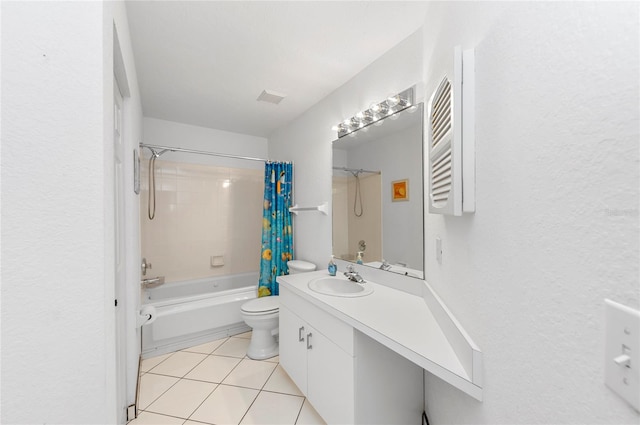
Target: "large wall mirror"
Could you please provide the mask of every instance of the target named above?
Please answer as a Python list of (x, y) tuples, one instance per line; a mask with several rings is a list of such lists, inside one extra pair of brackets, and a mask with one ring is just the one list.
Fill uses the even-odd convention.
[(424, 256), (423, 147), (423, 104), (418, 104), (338, 139), (333, 142), (333, 255), (337, 258), (352, 262), (360, 262), (364, 265), (422, 279), (424, 278)]

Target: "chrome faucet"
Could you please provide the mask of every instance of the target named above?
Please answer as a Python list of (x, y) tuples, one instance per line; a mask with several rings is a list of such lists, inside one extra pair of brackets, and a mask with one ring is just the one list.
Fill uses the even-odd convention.
[(391, 266), (387, 261), (383, 259), (382, 262), (382, 263), (379, 268), (383, 270), (387, 270), (387, 271), (391, 269)]
[(145, 288), (153, 288), (157, 286), (159, 286), (165, 283), (165, 276), (157, 276), (159, 277), (149, 278), (143, 278), (141, 281), (142, 286)]
[(347, 264), (347, 271), (344, 272), (344, 275), (350, 280), (359, 283), (364, 283), (365, 281), (364, 280), (358, 273), (354, 268), (353, 265), (349, 264), (348, 266)]

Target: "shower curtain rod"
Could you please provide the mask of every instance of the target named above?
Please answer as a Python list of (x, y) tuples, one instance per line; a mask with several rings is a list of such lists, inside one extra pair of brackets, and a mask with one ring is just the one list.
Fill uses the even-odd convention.
[[(142, 148), (149, 148), (153, 153), (155, 155), (159, 156), (166, 151), (175, 152), (181, 152), (223, 157), (236, 159), (240, 159), (265, 162), (269, 160), (260, 158), (240, 156), (236, 155), (219, 153), (211, 152), (189, 149), (172, 147), (155, 145), (145, 144), (141, 143), (138, 145)], [(161, 150), (163, 152), (156, 153), (155, 149)]]
[(334, 170), (346, 171), (351, 172), (370, 173), (377, 174), (381, 174), (381, 171), (374, 171), (361, 169), (357, 169), (344, 167), (333, 167)]

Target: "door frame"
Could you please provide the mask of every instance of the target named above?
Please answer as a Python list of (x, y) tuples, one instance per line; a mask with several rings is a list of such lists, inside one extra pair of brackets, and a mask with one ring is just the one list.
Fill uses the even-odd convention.
[(125, 283), (118, 303), (124, 310), (125, 315), (123, 334), (125, 342), (123, 349), (125, 361), (126, 385), (116, 390), (119, 395), (122, 390), (126, 395), (126, 401), (124, 406), (117, 405), (119, 422), (123, 418), (125, 422), (133, 419), (138, 415), (136, 406), (138, 386), (141, 345), (141, 337), (140, 328), (136, 325), (141, 302), (140, 296), (141, 262), (140, 252), (139, 197), (134, 191), (134, 151), (140, 152), (138, 146), (142, 125), (142, 116), (137, 113), (139, 106), (132, 99), (128, 76), (124, 64), (124, 60), (115, 23), (113, 23), (113, 84), (119, 88), (122, 95), (123, 135), (123, 168), (122, 191), (124, 199), (124, 233)]

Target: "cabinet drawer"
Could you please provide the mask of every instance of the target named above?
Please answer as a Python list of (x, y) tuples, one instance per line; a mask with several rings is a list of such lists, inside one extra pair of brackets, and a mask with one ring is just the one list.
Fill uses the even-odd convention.
[(339, 347), (351, 356), (354, 356), (354, 332), (353, 328), (345, 323), (325, 312), (308, 301), (297, 295), (285, 287), (281, 286), (279, 296), (280, 304), (291, 310), (294, 313), (303, 318), (318, 331), (335, 343)]

